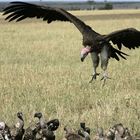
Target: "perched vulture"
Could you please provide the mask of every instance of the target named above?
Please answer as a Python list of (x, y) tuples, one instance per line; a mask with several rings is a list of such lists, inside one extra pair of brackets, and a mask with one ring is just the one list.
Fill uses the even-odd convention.
[(55, 135), (53, 131), (56, 131), (58, 129), (59, 125), (59, 120), (58, 119), (54, 119), (49, 121), (44, 120), (42, 113), (38, 112), (34, 114), (34, 117), (37, 117), (39, 119), (39, 123), (36, 124), (40, 127), (39, 133), (38, 133), (42, 138), (43, 139), (51, 140), (55, 140)]
[(114, 130), (118, 132), (117, 133), (121, 136), (119, 137), (124, 137), (125, 129), (122, 123), (118, 123), (120, 124), (115, 124), (113, 127)]
[(0, 122), (0, 140), (12, 140), (11, 133), (10, 134), (10, 129), (6, 123), (4, 122)]
[(100, 128), (97, 128), (97, 132), (94, 138), (94, 140), (104, 140), (105, 138), (104, 131), (102, 127), (98, 127)]
[(43, 128), (47, 127), (46, 126), (47, 121), (46, 120), (45, 121), (41, 112), (36, 112), (34, 115), (34, 117), (39, 119), (39, 123), (38, 121), (37, 125), (39, 127), (41, 128), (39, 129)]
[[(74, 132), (73, 131), (72, 129), (67, 126), (64, 127), (65, 135), (65, 139), (68, 140), (85, 140), (84, 136), (81, 136), (81, 133), (80, 135)], [(86, 140), (88, 140), (87, 138)]]
[(29, 126), (26, 130), (25, 128), (25, 133), (23, 139), (24, 140), (35, 140), (36, 138), (37, 133), (39, 132), (40, 128), (39, 128), (34, 125), (31, 126)]
[(133, 140), (134, 139), (131, 135), (130, 130), (129, 132), (128, 128), (126, 128), (122, 125), (124, 124), (118, 123), (120, 124), (115, 124), (113, 127), (114, 130), (115, 128), (115, 137), (118, 137), (115, 139), (119, 139), (119, 137), (126, 140)]
[[(40, 140), (40, 135), (38, 135), (39, 132), (41, 128), (39, 123), (36, 123), (29, 126), (29, 127), (25, 129), (25, 132), (23, 140), (36, 140), (38, 137)], [(35, 112), (34, 117), (40, 118), (39, 119), (39, 121), (42, 116), (42, 114), (40, 113), (36, 113)]]
[(83, 136), (84, 140), (91, 140), (90, 137), (89, 133), (81, 129), (79, 131), (78, 129), (78, 133), (82, 138)]
[[(65, 9), (51, 7), (47, 6), (41, 6), (24, 2), (11, 2), (11, 5), (4, 9), (4, 15), (9, 15), (4, 19), (11, 21), (16, 20), (17, 22), (22, 20), (26, 18), (32, 18), (36, 17), (37, 18), (41, 18), (48, 23), (50, 23), (57, 20), (60, 21), (68, 21), (74, 24), (81, 33), (83, 37), (83, 43), (82, 43), (84, 47), (81, 51), (81, 61), (85, 61), (84, 60), (89, 53), (91, 53), (91, 57), (93, 62), (93, 74), (91, 82), (94, 78), (95, 80), (98, 74), (99, 75), (96, 71), (97, 66), (98, 68), (99, 60), (99, 54), (100, 56), (101, 64), (101, 68), (104, 70), (102, 80), (104, 80), (105, 81), (108, 77), (106, 72), (109, 59), (109, 58), (113, 58), (119, 61), (120, 59), (119, 57), (126, 59), (125, 56), (129, 56), (127, 54), (120, 51), (123, 47), (127, 47), (125, 48), (132, 49), (139, 48), (140, 44), (140, 31), (137, 30), (133, 28), (128, 28), (116, 31), (106, 35), (102, 35), (93, 30), (90, 26), (87, 25), (82, 21), (70, 13), (64, 10)], [(116, 49), (112, 46), (111, 42), (119, 48), (117, 49)]]
[(45, 139), (48, 140), (55, 140), (55, 135), (53, 131), (52, 131), (48, 128), (43, 128), (41, 131), (41, 135), (43, 140)]
[(83, 131), (88, 132), (86, 133), (90, 134), (90, 128), (88, 127), (86, 127), (85, 122), (81, 122), (80, 125), (81, 129), (83, 129)]
[(18, 112), (17, 115), (18, 121), (14, 126), (10, 128), (10, 132), (12, 137), (12, 140), (18, 140), (22, 139), (22, 138), (24, 134), (24, 130), (25, 132), (24, 127), (24, 123), (23, 116), (22, 112)]
[(56, 131), (58, 128), (60, 124), (59, 120), (57, 119), (53, 119), (47, 122), (47, 124), (48, 128), (52, 131)]
[(129, 128), (124, 128), (123, 124), (119, 123), (117, 124), (116, 124), (112, 127), (110, 128), (106, 135), (106, 140), (115, 140), (113, 139), (118, 140), (133, 140), (133, 139), (128, 129)]

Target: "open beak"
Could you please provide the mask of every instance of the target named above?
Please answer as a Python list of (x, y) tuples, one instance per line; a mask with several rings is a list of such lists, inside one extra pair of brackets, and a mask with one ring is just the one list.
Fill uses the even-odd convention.
[(82, 49), (81, 52), (81, 61), (83, 62), (86, 57), (90, 51), (92, 49), (90, 47), (86, 47)]

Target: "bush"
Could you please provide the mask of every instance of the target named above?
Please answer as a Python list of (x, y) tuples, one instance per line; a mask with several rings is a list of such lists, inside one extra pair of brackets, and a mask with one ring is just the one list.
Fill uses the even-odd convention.
[(113, 9), (113, 5), (110, 3), (105, 3), (105, 6), (98, 9), (101, 10), (109, 10)]
[(105, 5), (105, 9), (109, 10), (112, 9), (113, 9), (113, 5), (110, 3), (106, 3)]

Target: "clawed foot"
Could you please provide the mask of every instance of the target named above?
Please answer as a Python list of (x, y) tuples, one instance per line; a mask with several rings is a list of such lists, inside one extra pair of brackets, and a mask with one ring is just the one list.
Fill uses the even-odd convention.
[(103, 86), (104, 86), (107, 79), (111, 79), (112, 78), (108, 77), (106, 73), (104, 73), (102, 78), (100, 79), (103, 80)]
[(93, 75), (92, 74), (92, 79), (88, 82), (91, 83), (92, 83), (93, 80), (96, 80), (96, 77), (101, 73), (97, 73)]

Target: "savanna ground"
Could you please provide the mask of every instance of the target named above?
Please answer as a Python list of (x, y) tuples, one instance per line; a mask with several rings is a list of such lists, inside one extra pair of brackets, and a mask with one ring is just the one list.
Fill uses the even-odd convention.
[[(130, 129), (133, 134), (140, 134), (140, 49), (133, 50), (123, 49), (123, 51), (130, 55), (126, 60), (122, 60), (118, 62), (116, 60), (110, 59), (108, 70), (109, 76), (113, 78), (107, 81), (106, 85), (102, 88), (102, 81), (100, 81), (101, 75), (97, 80), (90, 84), (89, 83), (92, 72), (92, 64), (90, 54), (82, 64), (80, 61), (80, 51), (82, 47), (81, 41), (82, 37), (78, 30), (71, 23), (55, 22), (49, 25), (41, 20), (30, 19), (17, 23), (13, 22), (9, 23), (5, 21), (3, 15), (0, 18), (0, 96), (0, 120), (5, 120), (8, 124), (12, 124), (15, 120), (16, 113), (21, 110), (24, 114), (26, 123), (26, 127), (34, 119), (33, 114), (38, 111), (43, 113), (47, 119), (56, 118), (60, 119), (61, 125), (59, 129), (56, 133), (57, 139), (61, 139), (63, 136), (63, 128), (65, 125), (69, 125), (76, 129), (81, 121), (85, 121), (92, 130), (92, 136), (95, 132), (97, 126), (102, 126), (105, 130), (114, 124), (121, 122)], [(140, 10), (114, 10), (110, 11), (77, 11), (72, 13), (78, 16), (97, 31), (104, 34), (127, 27), (133, 27), (140, 30)], [(102, 72), (100, 66), (97, 72)]]

